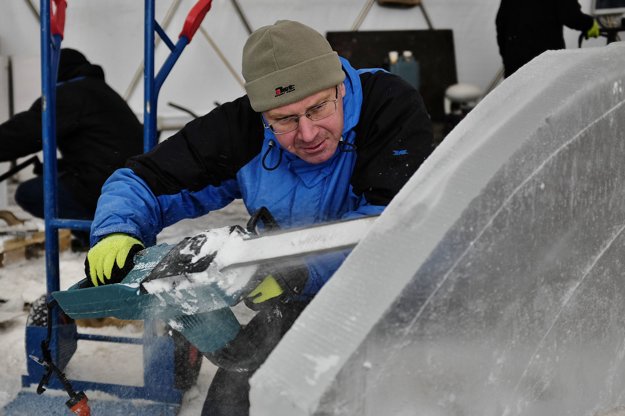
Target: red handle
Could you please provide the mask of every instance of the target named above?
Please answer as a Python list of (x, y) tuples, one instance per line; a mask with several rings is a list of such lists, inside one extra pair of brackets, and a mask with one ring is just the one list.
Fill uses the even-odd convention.
[(51, 31), (52, 35), (60, 35), (63, 39), (65, 20), (65, 15), (67, 4), (66, 0), (51, 0)]
[(185, 36), (188, 40), (190, 42), (198, 29), (205, 16), (211, 7), (212, 0), (199, 0), (187, 15), (184, 25), (179, 37)]

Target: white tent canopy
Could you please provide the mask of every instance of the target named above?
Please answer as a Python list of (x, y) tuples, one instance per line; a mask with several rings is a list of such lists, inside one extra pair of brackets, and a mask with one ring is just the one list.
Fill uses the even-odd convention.
[[(248, 32), (238, 15), (233, 0), (214, 0), (212, 7), (201, 26), (218, 49), (217, 51), (199, 31), (183, 54), (165, 83), (160, 95), (159, 114), (180, 115), (179, 111), (167, 106), (170, 101), (187, 107), (201, 114), (213, 108), (215, 102), (225, 102), (245, 93), (239, 82), (232, 74), (231, 69), (240, 74), (241, 52)], [(107, 79), (120, 94), (126, 93), (143, 58), (143, 36), (144, 2), (137, 0), (68, 0), (67, 16), (63, 46), (79, 49), (93, 62), (103, 66)], [(485, 90), (501, 68), (501, 62), (496, 45), (494, 20), (499, 0), (424, 0), (423, 4), (435, 29), (453, 29), (458, 82), (474, 84)], [(351, 30), (369, 0), (237, 0), (250, 25), (254, 29), (281, 19), (299, 20), (322, 32)], [(0, 56), (39, 56), (39, 24), (28, 6), (28, 1), (38, 9), (38, 0), (14, 0), (3, 4), (0, 16)], [(360, 26), (360, 30), (416, 30), (429, 28), (419, 8), (403, 9), (384, 8), (376, 4), (371, 8)], [(181, 0), (167, 28), (168, 35), (175, 40), (182, 27), (185, 16), (195, 3), (191, 0)], [(175, 1), (156, 0), (156, 19), (164, 25), (164, 20)], [(129, 98), (132, 108), (140, 114), (143, 110), (143, 92), (140, 84)], [(576, 49), (578, 33), (566, 29), (568, 47)], [(162, 42), (157, 49), (157, 66), (162, 63), (168, 51)], [(25, 97), (21, 102), (28, 106), (35, 99), (37, 95)], [(583, 11), (589, 12), (590, 0), (582, 0)], [(586, 42), (584, 46), (597, 46), (606, 42), (598, 40), (594, 42)], [(33, 88), (28, 94), (38, 93), (39, 88)], [(228, 68), (222, 57), (233, 67)]]

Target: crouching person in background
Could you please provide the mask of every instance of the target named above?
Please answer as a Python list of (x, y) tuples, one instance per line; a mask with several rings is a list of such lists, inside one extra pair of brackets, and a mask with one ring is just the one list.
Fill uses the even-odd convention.
[[(60, 53), (56, 99), (57, 147), (62, 157), (58, 163), (58, 215), (62, 218), (93, 220), (98, 197), (105, 180), (117, 169), (123, 167), (127, 159), (142, 152), (143, 144), (143, 132), (142, 125), (125, 101), (105, 82), (104, 73), (100, 66), (91, 64), (80, 51), (64, 48)], [(39, 97), (28, 110), (20, 113), (0, 125), (0, 162), (13, 160), (42, 150), (42, 101)], [(15, 198), (17, 204), (28, 213), (39, 218), (44, 218), (43, 176), (38, 176), (20, 184), (16, 189)], [(73, 231), (72, 247), (76, 250), (89, 249), (89, 236), (87, 232)], [(41, 175), (36, 169), (36, 174)]]

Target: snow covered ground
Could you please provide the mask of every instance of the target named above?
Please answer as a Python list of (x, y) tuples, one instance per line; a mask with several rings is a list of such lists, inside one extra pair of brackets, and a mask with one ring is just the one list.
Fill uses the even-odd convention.
[[(21, 375), (26, 374), (25, 339), (25, 327), (29, 305), (46, 292), (45, 258), (42, 256), (34, 259), (16, 261), (0, 268), (0, 299), (9, 300), (0, 307), (8, 314), (0, 317), (0, 357), (0, 415), (3, 414), (2, 408), (14, 398), (21, 388)], [(139, 346), (98, 342), (81, 341), (66, 371), (69, 378), (137, 385), (142, 385), (141, 350)], [(248, 215), (242, 203), (234, 203), (225, 209), (194, 220), (186, 220), (164, 230), (159, 236), (159, 242), (174, 243), (186, 236), (195, 234), (205, 229), (235, 224), (244, 225)], [(205, 359), (196, 385), (189, 389), (184, 398), (179, 415), (188, 416), (200, 414), (204, 399), (215, 370), (209, 361)], [(67, 251), (60, 254), (61, 289), (65, 289), (84, 277), (84, 265), (85, 253), (75, 253)], [(103, 328), (78, 327), (81, 333), (91, 332), (103, 335), (141, 336), (141, 329), (139, 325), (128, 325), (121, 328), (112, 326)], [(29, 218), (26, 214), (13, 204), (7, 207), (21, 218)], [(249, 318), (249, 313), (244, 307), (236, 311), (242, 320)], [(87, 392), (88, 398), (93, 399), (104, 396), (101, 392)]]

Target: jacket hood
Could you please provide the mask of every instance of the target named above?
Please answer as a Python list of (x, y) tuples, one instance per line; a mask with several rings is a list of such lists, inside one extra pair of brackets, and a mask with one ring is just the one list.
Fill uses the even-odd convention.
[(67, 48), (62, 48), (60, 54), (57, 82), (65, 82), (74, 78), (81, 77), (91, 77), (104, 79), (104, 72), (101, 67), (90, 63), (82, 53), (76, 50)]

